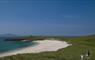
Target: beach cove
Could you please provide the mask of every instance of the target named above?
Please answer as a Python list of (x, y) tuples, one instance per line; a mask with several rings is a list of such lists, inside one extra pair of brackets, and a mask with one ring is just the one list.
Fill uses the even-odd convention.
[[(64, 41), (54, 40), (45, 39), (47, 40), (41, 40), (33, 41), (29, 43), (30, 45), (28, 47), (27, 43), (25, 47), (12, 50), (5, 52), (0, 54), (0, 57), (10, 56), (19, 54), (32, 53), (37, 53), (49, 51), (58, 51), (60, 49), (65, 48), (71, 45), (72, 44), (68, 44), (68, 43)], [(36, 44), (32, 45), (34, 42)]]

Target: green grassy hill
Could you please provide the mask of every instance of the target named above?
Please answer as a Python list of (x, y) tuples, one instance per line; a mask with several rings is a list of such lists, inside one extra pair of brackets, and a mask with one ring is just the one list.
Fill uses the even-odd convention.
[(95, 35), (90, 35), (92, 36), (86, 36), (74, 38), (69, 38), (65, 37), (67, 38), (63, 37), (55, 37), (62, 40), (62, 41), (66, 40), (64, 41), (68, 41), (67, 42), (72, 44), (72, 46), (70, 46), (64, 49), (60, 49), (59, 51), (53, 52), (46, 52), (34, 54), (33, 53), (29, 54), (25, 54), (17, 55), (6, 57), (0, 58), (0, 60), (80, 60), (80, 54), (85, 52), (85, 51), (89, 49), (91, 53), (91, 55), (90, 60), (95, 60)]

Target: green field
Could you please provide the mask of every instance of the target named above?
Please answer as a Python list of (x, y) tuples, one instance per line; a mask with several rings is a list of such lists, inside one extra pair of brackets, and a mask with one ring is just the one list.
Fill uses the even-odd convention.
[(53, 52), (46, 52), (34, 54), (33, 53), (29, 54), (25, 54), (17, 55), (6, 57), (0, 58), (0, 60), (80, 60), (80, 54), (84, 52), (89, 49), (91, 53), (90, 60), (95, 60), (95, 35), (90, 35), (92, 36), (87, 36), (77, 37), (73, 38), (75, 37), (71, 38), (65, 37), (60, 36), (62, 37), (54, 37), (63, 41), (65, 41), (63, 40), (67, 41), (67, 42), (72, 44), (72, 46), (70, 46), (64, 49), (60, 49), (59, 51)]

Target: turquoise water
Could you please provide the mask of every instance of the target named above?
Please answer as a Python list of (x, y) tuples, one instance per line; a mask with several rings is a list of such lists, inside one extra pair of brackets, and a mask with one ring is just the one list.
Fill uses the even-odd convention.
[(4, 41), (4, 39), (0, 39), (0, 53), (1, 53), (13, 50), (20, 48), (23, 48), (29, 46), (36, 44), (32, 42), (25, 42), (17, 41), (19, 42), (13, 41)]

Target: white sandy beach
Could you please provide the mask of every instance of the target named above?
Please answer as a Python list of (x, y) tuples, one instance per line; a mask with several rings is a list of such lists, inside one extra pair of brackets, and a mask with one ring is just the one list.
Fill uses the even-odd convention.
[(60, 49), (65, 48), (71, 45), (72, 44), (68, 44), (68, 43), (64, 41), (54, 40), (41, 40), (43, 41), (40, 40), (38, 41), (34, 41), (32, 42), (37, 42), (38, 44), (34, 46), (24, 47), (26, 48), (21, 48), (21, 49), (8, 52), (1, 54), (0, 53), (0, 57), (9, 56), (18, 54), (31, 53), (38, 53), (48, 51), (58, 51)]

